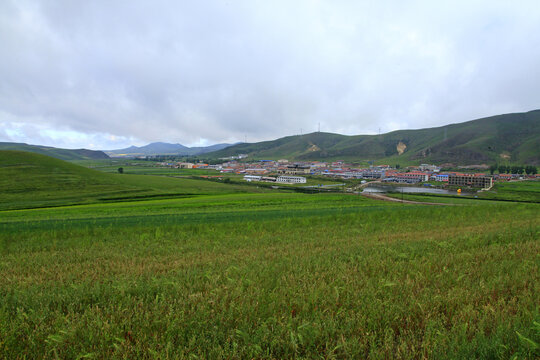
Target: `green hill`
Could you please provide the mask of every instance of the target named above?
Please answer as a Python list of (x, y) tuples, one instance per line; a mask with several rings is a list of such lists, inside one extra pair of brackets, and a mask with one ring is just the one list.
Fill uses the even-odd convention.
[(500, 115), (441, 127), (415, 130), (401, 130), (379, 135), (367, 135), (349, 136), (320, 132), (297, 136), (290, 136), (275, 140), (249, 144), (239, 144), (207, 155), (215, 158), (246, 154), (255, 159), (271, 159), (286, 158), (290, 160), (330, 160), (341, 159), (351, 161), (374, 160), (380, 163), (401, 164), (439, 163), (472, 164), (501, 162), (540, 165), (540, 109), (531, 112)]
[(182, 197), (204, 194), (216, 194), (261, 191), (253, 187), (226, 184), (201, 180), (183, 179), (159, 176), (104, 173), (40, 154), (20, 151), (0, 151), (0, 210), (30, 208), (128, 200), (145, 199), (149, 198)]
[(0, 150), (7, 150), (26, 151), (46, 155), (63, 160), (79, 160), (102, 159), (106, 159), (110, 157), (103, 152), (85, 149), (63, 149), (59, 148), (35, 145), (31, 145), (23, 143), (4, 142), (0, 142)]

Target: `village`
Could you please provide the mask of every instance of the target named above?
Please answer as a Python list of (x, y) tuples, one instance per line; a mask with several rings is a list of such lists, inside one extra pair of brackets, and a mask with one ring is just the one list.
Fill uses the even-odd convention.
[(162, 162), (159, 166), (173, 167), (181, 169), (212, 169), (222, 174), (232, 174), (243, 175), (244, 180), (250, 182), (273, 182), (287, 184), (306, 184), (306, 176), (326, 177), (336, 179), (359, 179), (369, 181), (377, 181), (389, 183), (412, 184), (424, 183), (428, 186), (433, 182), (442, 186), (459, 186), (483, 189), (490, 189), (495, 181), (502, 181), (532, 179), (539, 178), (538, 174), (510, 174), (502, 173), (496, 174), (490, 173), (488, 165), (459, 167), (467, 171), (442, 171), (440, 166), (429, 164), (422, 164), (418, 166), (409, 166), (402, 169), (398, 166), (392, 167), (388, 165), (372, 165), (362, 168), (354, 166), (343, 161), (323, 162), (316, 161), (312, 162), (290, 162), (286, 159), (274, 160), (261, 160), (253, 162), (242, 162), (240, 156), (233, 159), (228, 159), (224, 163), (211, 165), (203, 163), (177, 162)]

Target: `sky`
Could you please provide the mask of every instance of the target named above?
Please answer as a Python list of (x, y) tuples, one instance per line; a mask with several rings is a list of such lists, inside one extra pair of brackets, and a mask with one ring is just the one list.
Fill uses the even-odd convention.
[(355, 135), (439, 126), (504, 113), (527, 111), (540, 108), (540, 7), (536, 0), (508, 1), (442, 1), (238, 0), (165, 1), (115, 0), (74, 1), (70, 0), (1, 0), (0, 8), (0, 141), (21, 142), (67, 148), (116, 149), (158, 141), (200, 146), (218, 143), (253, 142), (318, 131)]

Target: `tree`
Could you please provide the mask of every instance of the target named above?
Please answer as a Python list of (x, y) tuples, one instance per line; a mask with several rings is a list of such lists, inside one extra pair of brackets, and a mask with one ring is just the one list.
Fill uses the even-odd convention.
[(537, 174), (537, 168), (535, 166), (529, 165), (527, 167), (526, 165), (524, 171), (525, 169), (526, 174), (530, 175), (534, 175)]
[(514, 174), (522, 174), (523, 172), (523, 166), (516, 165), (511, 167), (511, 173)]
[(119, 172), (117, 173), (123, 174), (124, 169), (122, 168), (124, 167), (120, 167), (120, 169), (119, 167), (117, 171)]
[(400, 169), (400, 164), (396, 164), (395, 167), (395, 169)]
[(491, 175), (493, 175), (496, 170), (498, 169), (498, 165), (496, 164), (492, 165), (491, 165), (489, 169)]
[(503, 165), (499, 165), (498, 168), (499, 174), (501, 174), (506, 173), (507, 169), (507, 166)]

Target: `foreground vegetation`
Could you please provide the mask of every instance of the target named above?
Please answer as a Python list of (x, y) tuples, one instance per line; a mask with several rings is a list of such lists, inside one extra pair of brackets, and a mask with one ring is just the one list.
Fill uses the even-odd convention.
[[(540, 204), (508, 201), (531, 197), (537, 190), (534, 184), (504, 185), (495, 189), (499, 202), (487, 199), (439, 198), (456, 206), (409, 205), (371, 200), (357, 195), (338, 193), (301, 194), (205, 180), (168, 178), (150, 175), (106, 174), (38, 155), (0, 152), (0, 359), (107, 358), (375, 358), (536, 358), (540, 357), (539, 266)], [(426, 195), (408, 195), (422, 200)]]
[(336, 194), (234, 194), (192, 198), (101, 204), (0, 212), (0, 274), (0, 356), (7, 358), (290, 358), (511, 358), (533, 358), (539, 355), (538, 256), (540, 252), (538, 206), (534, 204), (489, 204), (454, 207), (407, 206), (381, 203), (355, 196)]

